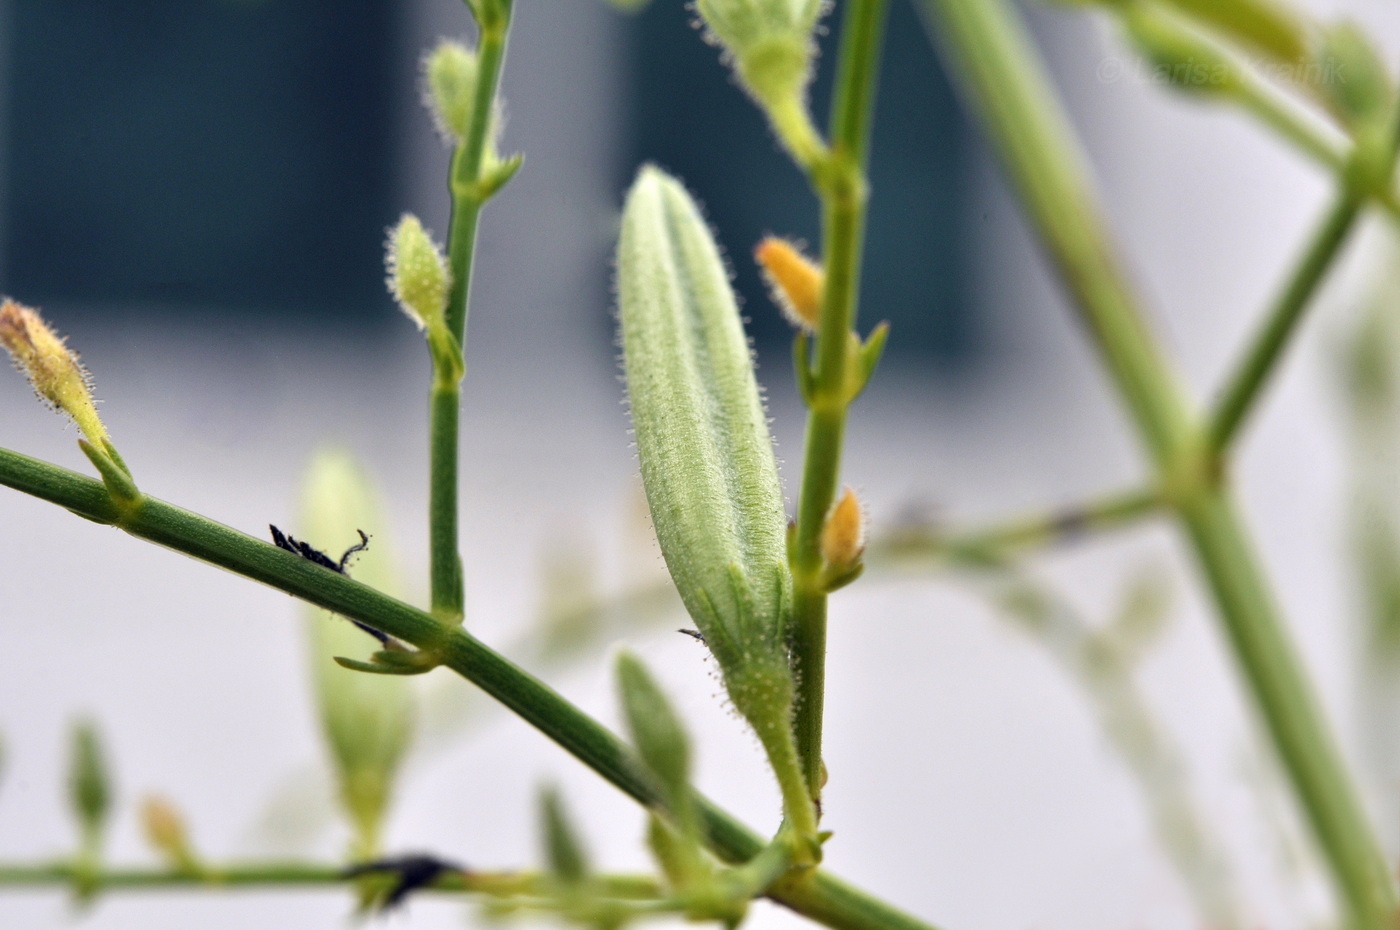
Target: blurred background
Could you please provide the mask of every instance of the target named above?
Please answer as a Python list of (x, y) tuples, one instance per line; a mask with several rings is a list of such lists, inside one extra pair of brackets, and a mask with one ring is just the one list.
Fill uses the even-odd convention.
[[(445, 235), (447, 151), (418, 105), (418, 57), (439, 36), (469, 36), (469, 16), (457, 0), (351, 4), (314, 0), (189, 0), (185, 3), (0, 0), (0, 291), (42, 309), (92, 369), (107, 425), (145, 490), (251, 533), (296, 524), (302, 475), (312, 452), (329, 443), (357, 454), (382, 491), (386, 515), (373, 544), (393, 549), (409, 596), (426, 597), (426, 351), (383, 289), (383, 231), (408, 209)], [(762, 829), (777, 823), (756, 742), (721, 707), (716, 680), (672, 610), (596, 631), (567, 656), (535, 649), (547, 595), (584, 600), (655, 586), (665, 573), (644, 519), (615, 354), (610, 265), (622, 193), (639, 162), (653, 160), (682, 177), (705, 204), (745, 298), (791, 500), (796, 494), (803, 417), (790, 377), (790, 334), (763, 294), (748, 253), (766, 232), (818, 241), (813, 199), (677, 0), (626, 17), (601, 2), (518, 0), (504, 85), (508, 111), (501, 151), (526, 153), (525, 169), (484, 214), (468, 334), (463, 496), (469, 627), (614, 724), (610, 652), (625, 638), (663, 678), (698, 737), (700, 787)], [(876, 572), (832, 602), (826, 804), (832, 870), (951, 930), (1018, 927), (1179, 928), (1198, 923), (1132, 776), (1075, 676), (977, 585), (927, 572)], [(62, 787), (71, 721), (95, 719), (109, 747), (122, 806), (108, 845), (113, 862), (153, 862), (132, 812), (143, 795), (161, 793), (186, 811), (197, 846), (213, 861), (258, 855), (341, 856), (349, 834), (333, 813), (298, 607), (286, 597), (7, 492), (0, 495), (0, 732), (0, 862), (56, 857), (74, 845)], [(1139, 480), (1143, 467), (1127, 424), (946, 80), (911, 4), (894, 2), (882, 78), (861, 321), (892, 321), (889, 358), (851, 416), (845, 477), (868, 502), (876, 536), (919, 513), (959, 526), (1065, 503)], [(1329, 196), (1328, 177), (1235, 112), (1179, 97), (1145, 79), (1106, 24), (1077, 10), (1027, 9), (1075, 119), (1156, 326), (1200, 398), (1217, 385)], [(1387, 769), (1357, 662), (1367, 604), (1349, 548), (1347, 344), (1392, 246), (1369, 228), (1329, 286), (1244, 445), (1238, 471), (1246, 512), (1302, 652), (1396, 852), (1400, 773)], [(1178, 743), (1197, 812), (1218, 842), (1249, 926), (1309, 927), (1328, 911), (1327, 893), (1259, 743), (1191, 567), (1169, 527), (1152, 526), (1037, 557), (1031, 567), (1097, 626), (1144, 574), (1172, 591), (1164, 627), (1133, 676), (1166, 739)], [(538, 863), (533, 793), (542, 782), (562, 785), (602, 865), (645, 868), (639, 811), (541, 737), (439, 672), (427, 681), (421, 742), (403, 774), (385, 842), (392, 851), (429, 850), (483, 869)], [(112, 894), (80, 913), (62, 891), (0, 891), (0, 924), (18, 927), (333, 927), (351, 919), (345, 892)], [(1, 445), (87, 471), (73, 438), (14, 375), (0, 389)], [(1400, 10), (1379, 0), (1316, 0), (1311, 13), (1354, 16), (1397, 55)], [(423, 928), (475, 925), (461, 902), (422, 896), (388, 923)], [(753, 927), (798, 926), (791, 915), (760, 905)], [(813, 92), (819, 115), (829, 94), (829, 54)], [(1385, 409), (1373, 427), (1400, 428)]]

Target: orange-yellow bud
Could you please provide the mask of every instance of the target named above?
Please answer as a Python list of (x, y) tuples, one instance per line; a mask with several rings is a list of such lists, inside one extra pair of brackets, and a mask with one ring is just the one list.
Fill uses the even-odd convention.
[(106, 447), (107, 433), (97, 413), (90, 387), (90, 380), (76, 353), (67, 347), (63, 339), (51, 330), (35, 310), (6, 299), (0, 309), (0, 343), (10, 354), (17, 369), (27, 376), (40, 398), (72, 418), (86, 438), (97, 447)]
[(839, 571), (855, 566), (859, 562), (865, 547), (865, 519), (860, 501), (853, 489), (847, 487), (828, 515), (822, 530), (820, 541), (822, 555), (829, 568)]
[(808, 332), (815, 332), (818, 327), (824, 284), (824, 273), (821, 267), (806, 257), (791, 243), (784, 239), (769, 236), (755, 248), (754, 256), (762, 271), (772, 298), (792, 325)]

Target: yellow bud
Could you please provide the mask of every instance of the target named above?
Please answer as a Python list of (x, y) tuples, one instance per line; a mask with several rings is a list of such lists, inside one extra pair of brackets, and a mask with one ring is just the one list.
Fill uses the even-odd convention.
[(175, 867), (189, 867), (194, 861), (183, 817), (177, 808), (166, 799), (156, 796), (149, 796), (143, 801), (140, 811), (140, 817), (147, 841)]
[(808, 259), (789, 241), (771, 236), (764, 239), (755, 249), (754, 256), (769, 287), (771, 297), (791, 324), (807, 332), (817, 332), (824, 286), (824, 273), (820, 266)]
[(475, 99), (478, 69), (478, 59), (474, 52), (458, 42), (444, 40), (426, 56), (423, 63), (425, 100), (444, 139), (453, 144), (462, 144), (467, 134)]
[(85, 437), (97, 447), (108, 446), (108, 434), (97, 413), (88, 375), (75, 352), (66, 346), (64, 340), (51, 330), (35, 310), (6, 299), (0, 309), (0, 343), (10, 354), (16, 367), (29, 378), (37, 394), (55, 409), (71, 417)]
[(865, 521), (862, 506), (854, 490), (847, 487), (828, 515), (822, 530), (820, 542), (823, 559), (831, 569), (842, 570), (855, 566), (859, 562), (865, 546)]
[(443, 323), (450, 285), (450, 276), (444, 257), (416, 216), (406, 213), (389, 233), (386, 247), (387, 285), (402, 309), (421, 329), (436, 329)]

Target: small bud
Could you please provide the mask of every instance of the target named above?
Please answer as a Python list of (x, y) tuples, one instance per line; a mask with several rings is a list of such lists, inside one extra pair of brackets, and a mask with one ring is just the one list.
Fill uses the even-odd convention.
[(90, 723), (77, 724), (73, 732), (69, 779), (70, 804), (82, 830), (85, 845), (93, 854), (105, 826), (110, 805), (110, 786), (103, 753), (96, 731)]
[(589, 871), (588, 856), (581, 843), (556, 790), (549, 788), (541, 791), (540, 801), (546, 860), (553, 875), (567, 885), (577, 884), (587, 877)]
[(406, 213), (390, 232), (386, 244), (386, 264), (388, 271), (387, 285), (403, 311), (422, 329), (435, 330), (443, 324), (450, 286), (450, 277), (444, 257), (416, 216)]
[(854, 490), (847, 487), (828, 515), (821, 533), (820, 543), (823, 559), (831, 569), (837, 572), (854, 567), (863, 555), (865, 544), (865, 522), (861, 504)]
[(196, 860), (191, 848), (183, 816), (175, 806), (165, 799), (157, 796), (149, 796), (143, 802), (140, 809), (140, 818), (147, 840), (167, 861), (173, 868), (188, 869), (193, 867)]
[(725, 48), (742, 83), (756, 99), (770, 107), (804, 96), (816, 50), (812, 35), (824, 5), (822, 0), (697, 0), (695, 8), (707, 28), (709, 36)]
[(1343, 21), (1325, 30), (1317, 59), (1320, 76), (1315, 85), (1330, 109), (1348, 126), (1354, 129), (1369, 122), (1384, 123), (1389, 110), (1393, 90), (1382, 58), (1364, 31), (1353, 22)]
[(1224, 96), (1236, 91), (1242, 82), (1242, 77), (1234, 61), (1213, 42), (1170, 11), (1144, 5), (1133, 5), (1124, 13), (1123, 22), (1129, 38), (1152, 65), (1154, 78), (1183, 92), (1203, 97)]
[(423, 59), (424, 101), (432, 115), (437, 129), (446, 142), (456, 145), (461, 144), (467, 135), (475, 98), (478, 69), (478, 60), (475, 52), (458, 42), (444, 40)]
[(625, 652), (618, 657), (617, 670), (619, 689), (630, 734), (642, 760), (661, 782), (670, 805), (677, 814), (688, 799), (688, 787), (690, 770), (690, 745), (685, 730), (664, 694), (638, 658)]
[(754, 256), (768, 285), (771, 298), (780, 309), (790, 324), (808, 333), (815, 333), (818, 329), (824, 285), (824, 273), (821, 267), (803, 255), (792, 243), (778, 237), (766, 237), (755, 250)]
[(10, 354), (16, 367), (29, 378), (37, 394), (55, 409), (68, 415), (93, 445), (105, 449), (109, 444), (107, 432), (97, 413), (90, 387), (90, 380), (76, 353), (67, 347), (63, 339), (53, 332), (35, 310), (6, 299), (0, 309), (0, 342)]

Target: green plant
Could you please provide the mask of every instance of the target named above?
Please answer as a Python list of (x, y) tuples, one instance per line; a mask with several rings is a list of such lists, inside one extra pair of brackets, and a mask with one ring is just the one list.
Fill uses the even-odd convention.
[[(698, 0), (698, 16), (807, 182), (823, 216), (819, 263), (775, 240), (758, 257), (795, 325), (796, 381), (808, 411), (795, 520), (789, 525), (749, 349), (717, 245), (685, 188), (657, 167), (642, 167), (624, 205), (618, 255), (618, 289), (626, 373), (647, 500), (674, 587), (718, 667), (729, 701), (761, 742), (783, 799), (783, 823), (756, 834), (691, 788), (689, 737), (657, 682), (628, 654), (617, 668), (630, 745), (467, 631), (457, 525), (460, 388), (477, 223), (484, 207), (523, 164), (497, 153), (499, 83), (513, 11), (508, 0), (468, 0), (477, 28), (476, 48), (444, 43), (425, 60), (432, 115), (454, 151), (449, 182), (453, 210), (445, 250), (409, 215), (389, 236), (390, 290), (424, 335), (430, 352), (429, 610), (398, 600), (377, 548), (353, 578), (338, 558), (276, 531), (276, 546), (143, 493), (96, 414), (85, 371), (34, 312), (9, 301), (0, 313), (0, 338), (43, 398), (76, 421), (101, 481), (0, 449), (0, 483), (281, 590), (353, 623), (315, 628), (342, 667), (317, 666), (318, 689), (347, 815), (355, 825), (354, 864), (214, 864), (199, 858), (168, 807), (147, 806), (148, 831), (169, 865), (152, 871), (106, 867), (100, 845), (108, 794), (94, 734), (78, 730), (72, 793), (84, 836), (73, 861), (0, 867), (0, 885), (70, 882), (84, 895), (149, 885), (357, 885), (363, 904), (392, 904), (423, 886), (479, 895), (494, 912), (548, 912), (584, 926), (611, 927), (662, 914), (738, 926), (753, 899), (765, 896), (832, 928), (914, 928), (928, 925), (821, 869), (826, 626), (829, 596), (873, 565), (916, 557), (974, 573), (1024, 628), (1048, 641), (1102, 710), (1106, 728), (1141, 779), (1164, 838), (1211, 925), (1240, 925), (1239, 910), (1213, 864), (1219, 854), (1174, 772), (1176, 752), (1155, 729), (1132, 684), (1132, 649), (1154, 611), (1148, 596), (1133, 597), (1110, 632), (1094, 631), (1021, 573), (1015, 555), (1073, 529), (1094, 530), (1159, 516), (1176, 520), (1194, 552), (1240, 672), (1330, 875), (1346, 926), (1376, 930), (1396, 920), (1395, 883), (1284, 629), (1228, 480), (1231, 452), (1323, 279), (1367, 207), (1400, 213), (1392, 175), (1400, 135), (1393, 84), (1363, 34), (1348, 26), (1321, 26), (1265, 0), (1106, 0), (1100, 5), (1137, 49), (1183, 91), (1241, 108), (1336, 175), (1336, 197), (1212, 407), (1192, 404), (1150, 331), (1139, 299), (1123, 274), (1091, 185), (1033, 49), (1005, 0), (923, 0), (919, 3), (1125, 403), (1150, 466), (1141, 486), (1061, 512), (957, 534), (908, 532), (868, 540), (855, 493), (838, 493), (847, 416), (879, 364), (887, 328), (858, 334), (857, 309), (868, 190), (867, 161), (886, 0), (844, 0), (829, 131), (818, 130), (807, 101), (823, 4), (812, 0)], [(466, 871), (434, 857), (381, 858), (379, 831), (413, 714), (400, 680), (444, 667), (468, 679), (645, 807), (657, 876), (597, 872), (557, 792), (541, 796), (546, 868), (525, 874)], [(311, 469), (305, 539), (346, 538), (373, 514), (369, 491), (346, 461), (323, 457)], [(1320, 55), (1343, 58), (1355, 80), (1282, 90), (1260, 72), (1268, 63), (1302, 66)], [(1333, 121), (1324, 133), (1300, 112), (1314, 106)], [(366, 658), (344, 657), (369, 635), (379, 647)]]

